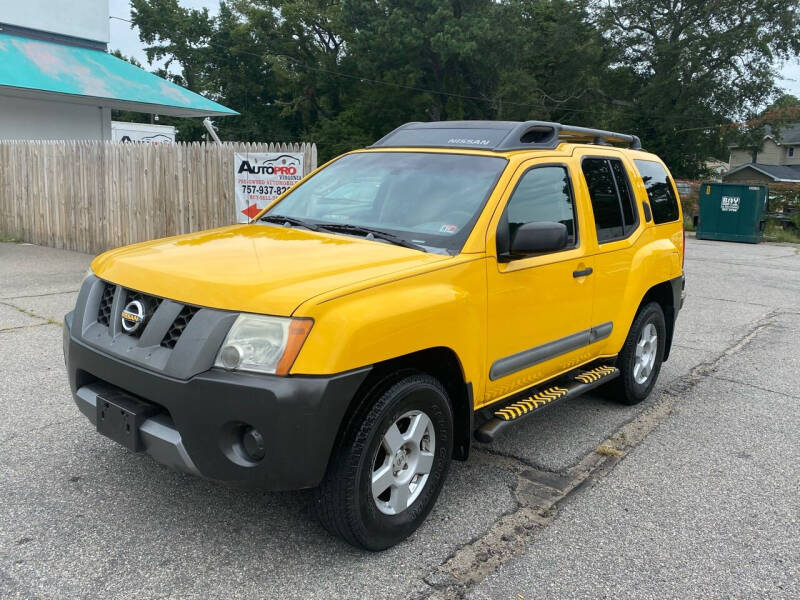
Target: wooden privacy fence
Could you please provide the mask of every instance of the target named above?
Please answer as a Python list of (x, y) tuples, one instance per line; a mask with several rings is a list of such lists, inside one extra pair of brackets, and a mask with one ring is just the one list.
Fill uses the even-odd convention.
[(0, 141), (0, 236), (53, 247), (93, 253), (132, 243), (235, 223), (234, 154), (252, 152), (304, 152), (304, 174), (316, 168), (317, 150), (315, 144), (235, 143), (216, 144), (186, 143), (153, 145), (91, 141), (68, 142), (58, 141)]

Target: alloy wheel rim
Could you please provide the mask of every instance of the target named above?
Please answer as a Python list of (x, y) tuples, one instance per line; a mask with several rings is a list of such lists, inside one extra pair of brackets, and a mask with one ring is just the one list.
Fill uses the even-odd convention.
[(378, 509), (384, 514), (395, 515), (403, 512), (417, 499), (427, 483), (433, 465), (435, 453), (435, 432), (431, 419), (422, 411), (415, 410), (406, 412), (393, 422), (383, 435), (372, 462), (371, 489), (373, 499)]
[(636, 383), (641, 385), (647, 382), (652, 372), (655, 362), (658, 345), (658, 336), (656, 328), (653, 323), (647, 323), (641, 332), (635, 348), (635, 357), (633, 371), (633, 376)]

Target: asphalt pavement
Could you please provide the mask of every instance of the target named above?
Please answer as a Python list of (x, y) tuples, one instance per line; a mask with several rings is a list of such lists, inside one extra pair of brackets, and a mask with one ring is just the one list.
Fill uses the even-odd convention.
[(672, 355), (651, 398), (636, 407), (621, 406), (592, 395), (553, 406), (491, 446), (476, 445), (469, 463), (455, 462), (436, 507), (423, 527), (407, 541), (378, 555), (359, 551), (326, 534), (309, 513), (310, 493), (265, 493), (208, 482), (169, 470), (98, 435), (71, 401), (63, 365), (60, 321), (74, 302), (78, 285), (91, 256), (22, 244), (0, 244), (0, 543), (0, 598), (510, 598), (695, 597), (800, 598), (799, 410), (800, 358), (800, 248), (788, 245), (748, 245), (687, 240), (688, 301), (679, 319)]

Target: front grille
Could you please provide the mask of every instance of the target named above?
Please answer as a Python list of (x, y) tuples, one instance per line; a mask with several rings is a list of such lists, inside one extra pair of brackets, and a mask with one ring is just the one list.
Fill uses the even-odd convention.
[(109, 326), (112, 307), (115, 289), (115, 285), (108, 283), (104, 283), (104, 287), (101, 298), (98, 311), (97, 321), (105, 326)]
[(194, 316), (199, 310), (198, 308), (186, 305), (181, 311), (173, 322), (170, 328), (165, 335), (161, 342), (161, 346), (166, 348), (173, 349), (185, 328)]
[[(134, 331), (130, 333), (120, 332), (138, 339), (151, 324), (153, 316), (162, 303), (164, 299), (136, 291), (124, 289), (121, 309), (134, 301), (138, 301), (142, 303), (145, 313), (145, 323)], [(160, 345), (165, 348), (170, 349), (174, 348), (186, 327), (200, 308), (188, 305), (183, 305), (178, 315), (173, 321), (161, 340)], [(103, 288), (98, 309), (97, 322), (109, 328), (112, 320), (121, 318), (118, 312), (116, 318), (112, 313), (112, 307), (117, 286), (113, 283), (103, 282)], [(163, 331), (163, 320), (156, 327)]]
[[(163, 299), (148, 295), (147, 295), (137, 291), (127, 290), (126, 293), (126, 298), (123, 304), (123, 307), (129, 303), (137, 300), (141, 302), (144, 307), (146, 318), (149, 319), (157, 309), (161, 303)], [(133, 332), (128, 334), (134, 337), (140, 337), (145, 328), (140, 326), (138, 329)]]

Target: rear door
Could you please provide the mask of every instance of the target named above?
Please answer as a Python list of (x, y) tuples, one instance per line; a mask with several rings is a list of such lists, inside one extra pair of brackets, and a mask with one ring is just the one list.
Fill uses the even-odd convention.
[[(490, 224), (487, 235), (487, 250), (496, 254), (487, 261), (488, 316), (487, 363), (489, 370), (484, 402), (490, 402), (560, 373), (588, 359), (586, 349), (590, 334), (593, 295), (592, 260), (589, 251), (591, 238), (585, 203), (576, 201), (575, 177), (581, 167), (576, 159), (559, 157), (557, 161), (545, 158), (526, 161), (518, 169)], [(531, 221), (556, 221), (566, 225), (569, 236), (568, 247), (560, 251), (513, 260), (504, 259), (503, 254), (516, 228)]]
[[(635, 273), (633, 267), (637, 241), (643, 229), (644, 225), (631, 181), (635, 171), (622, 154), (609, 149), (597, 150), (586, 150), (581, 159), (582, 178), (592, 211), (592, 225), (597, 248), (593, 250), (595, 265), (595, 293), (591, 322), (598, 327), (613, 333), (616, 340), (622, 331), (627, 332), (632, 314), (627, 292)], [(600, 342), (595, 349), (596, 353), (607, 354), (606, 343)]]

